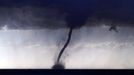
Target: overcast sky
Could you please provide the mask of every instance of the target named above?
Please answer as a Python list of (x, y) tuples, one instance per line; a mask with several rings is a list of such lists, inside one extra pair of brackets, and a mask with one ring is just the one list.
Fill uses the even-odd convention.
[[(62, 61), (67, 69), (92, 69), (96, 68), (115, 69), (113, 68), (119, 69), (119, 68), (123, 69), (127, 69), (134, 68), (133, 52), (134, 46), (134, 31), (133, 24), (134, 14), (133, 16), (134, 10), (133, 11), (134, 4), (133, 6), (134, 1), (130, 0), (109, 0), (111, 1), (103, 0), (92, 0), (42, 0), (38, 1), (34, 0), (24, 0), (20, 2), (16, 0), (1, 0), (0, 3), (0, 60), (0, 68), (47, 68), (45, 69), (51, 68), (54, 64), (57, 58), (58, 54), (63, 46), (67, 38), (68, 31), (67, 24), (69, 24), (65, 20), (66, 16), (69, 17), (71, 24), (68, 25), (68, 27), (79, 27), (83, 24), (83, 27), (79, 29), (74, 29), (73, 32), (71, 41), (65, 52), (62, 57)], [(120, 33), (112, 32), (108, 31), (109, 27), (112, 23), (116, 25)], [(46, 8), (47, 4), (49, 6), (54, 6), (53, 8), (47, 7)], [(44, 7), (38, 7), (42, 5)], [(79, 26), (80, 22), (82, 24)]]

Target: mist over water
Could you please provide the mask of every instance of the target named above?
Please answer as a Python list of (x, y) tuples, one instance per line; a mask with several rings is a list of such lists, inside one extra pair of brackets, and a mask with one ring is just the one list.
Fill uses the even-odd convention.
[[(108, 31), (109, 27), (103, 26), (99, 26), (101, 27), (82, 27), (79, 31), (79, 29), (74, 30), (73, 32), (71, 41), (65, 52), (61, 58), (63, 62), (64, 62), (67, 69), (80, 69), (109, 68), (122, 68), (120, 69), (129, 68), (134, 68), (134, 62), (133, 57), (134, 53), (133, 48), (134, 50), (134, 36), (133, 31), (134, 33), (134, 28), (126, 27), (118, 27), (119, 33), (113, 32), (115, 31), (111, 32)], [(50, 29), (34, 30), (13, 30), (7, 29), (9, 30), (0, 30), (0, 68), (41, 68), (50, 69), (53, 65), (54, 64), (61, 49), (67, 38), (66, 38), (68, 31), (68, 29), (49, 30)]]

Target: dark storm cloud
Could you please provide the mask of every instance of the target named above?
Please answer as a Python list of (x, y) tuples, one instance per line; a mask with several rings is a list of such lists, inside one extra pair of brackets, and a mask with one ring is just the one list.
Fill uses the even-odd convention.
[[(3, 23), (2, 19), (4, 19), (6, 21), (8, 20), (9, 27), (14, 28), (25, 28), (23, 29), (30, 28), (52, 28), (54, 29), (67, 27), (66, 23), (70, 27), (80, 27), (86, 24), (86, 25), (90, 26), (94, 25), (91, 23), (93, 22), (97, 25), (98, 25), (97, 23), (103, 19), (105, 22), (110, 21), (110, 22), (119, 23), (118, 25), (131, 26), (133, 26), (134, 14), (133, 15), (134, 11), (133, 9), (134, 7), (134, 1), (132, 0), (20, 0), (1, 0), (0, 2), (0, 6), (3, 7), (0, 11), (1, 21), (1, 26), (5, 25), (8, 22), (5, 22)], [(27, 6), (29, 6), (29, 8), (24, 8)], [(69, 18), (69, 22), (68, 20)]]

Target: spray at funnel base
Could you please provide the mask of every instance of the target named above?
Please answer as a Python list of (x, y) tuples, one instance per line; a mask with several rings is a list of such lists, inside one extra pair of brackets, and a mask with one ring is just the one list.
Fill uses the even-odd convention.
[(63, 64), (59, 63), (55, 64), (52, 68), (53, 69), (65, 69), (65, 66)]

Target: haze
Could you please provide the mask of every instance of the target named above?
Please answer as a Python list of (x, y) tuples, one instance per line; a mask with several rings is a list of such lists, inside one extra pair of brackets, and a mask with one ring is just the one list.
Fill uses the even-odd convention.
[[(64, 63), (67, 69), (133, 69), (134, 67), (134, 62), (133, 58), (134, 54), (134, 33), (133, 35), (134, 30), (133, 28), (127, 27), (118, 27), (119, 31), (119, 33), (113, 32), (108, 31), (108, 26), (103, 25), (99, 27), (83, 27), (79, 30), (74, 30), (75, 33), (72, 34), (72, 39), (67, 49), (63, 55), (62, 60)], [(68, 29), (63, 29), (51, 30), (47, 29), (33, 30), (11, 30), (7, 28), (2, 28), (0, 31), (0, 36), (1, 34), (0, 41), (0, 68), (12, 68), (23, 69), (21, 68), (28, 69), (38, 69), (42, 68), (45, 69), (49, 69), (52, 67), (56, 60), (59, 52), (65, 42), (68, 31)]]

